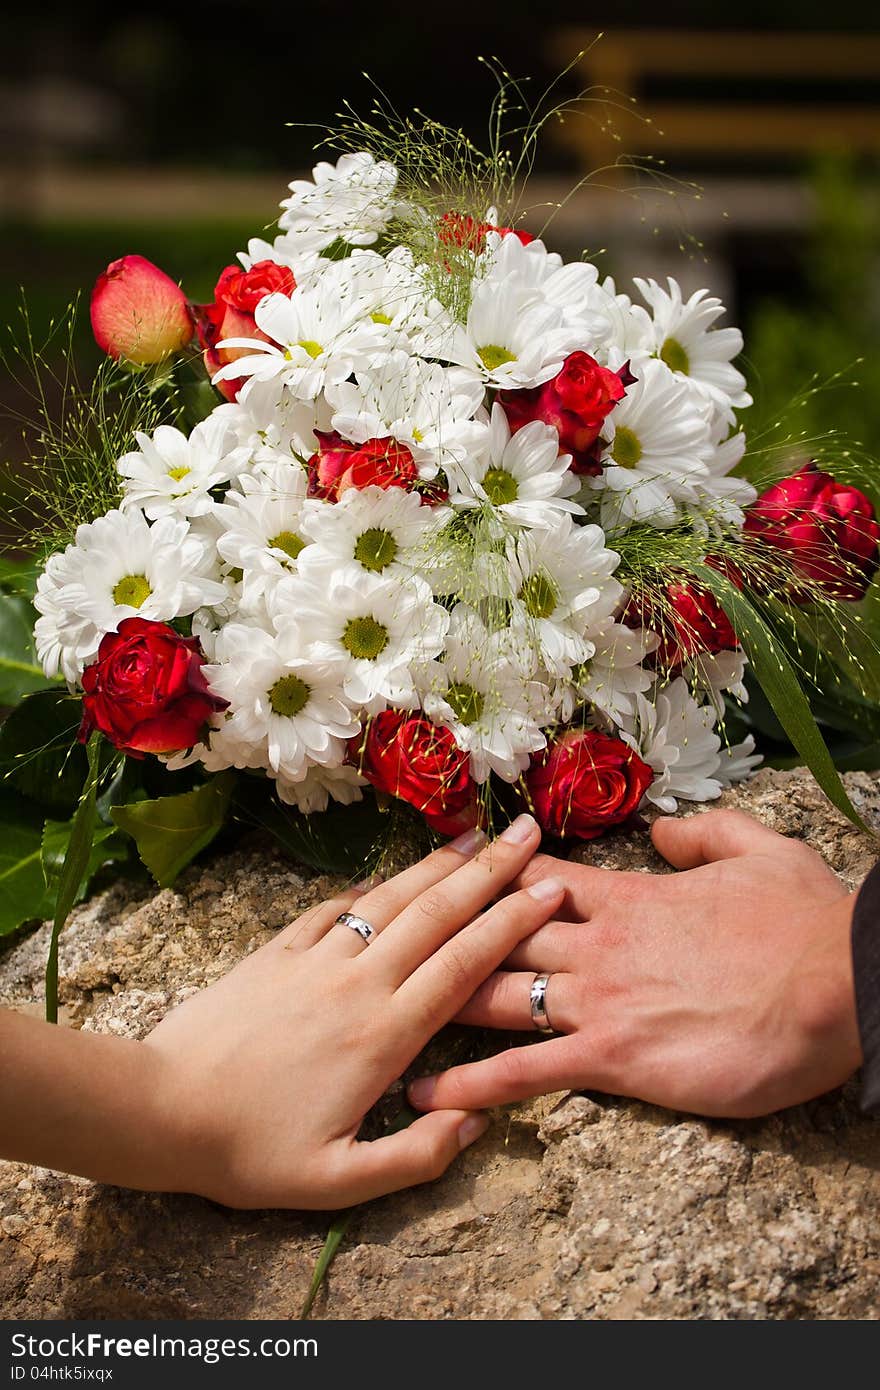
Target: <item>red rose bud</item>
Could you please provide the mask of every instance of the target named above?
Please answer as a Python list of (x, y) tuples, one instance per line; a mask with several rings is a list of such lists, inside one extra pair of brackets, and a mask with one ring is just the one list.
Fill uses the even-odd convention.
[(526, 784), (533, 811), (544, 832), (558, 838), (593, 839), (612, 826), (626, 821), (637, 809), (644, 794), (653, 781), (654, 772), (633, 749), (618, 739), (593, 730), (569, 730), (534, 760), (526, 775)]
[(254, 264), (248, 271), (237, 265), (227, 266), (221, 273), (214, 291), (215, 306), (221, 303), (253, 316), (259, 302), (269, 294), (279, 293), (289, 297), (296, 288), (296, 280), (290, 268), (270, 260), (263, 260)]
[(555, 427), (559, 435), (561, 452), (572, 455), (572, 471), (579, 474), (596, 475), (601, 472), (597, 444), (604, 421), (616, 404), (623, 398), (626, 389), (636, 378), (630, 373), (628, 363), (615, 372), (602, 366), (586, 352), (578, 351), (569, 355), (557, 377), (541, 386), (517, 391), (503, 391), (498, 394), (513, 433), (536, 419)]
[(229, 703), (212, 694), (202, 672), (203, 659), (197, 639), (185, 639), (164, 623), (131, 617), (122, 621), (117, 632), (107, 633), (101, 641), (97, 661), (83, 671), (83, 715), (78, 737), (84, 743), (96, 728), (118, 748), (137, 757), (146, 753), (166, 753), (192, 747), (199, 739), (213, 712), (225, 709)]
[(667, 673), (671, 673), (699, 655), (735, 650), (740, 646), (737, 636), (724, 610), (711, 593), (688, 581), (683, 580), (668, 585), (663, 599), (646, 594), (629, 602), (622, 619), (628, 626), (645, 627), (656, 633), (660, 640), (650, 659), (653, 666)]
[(459, 246), (478, 254), (484, 249), (486, 234), (493, 231), (504, 237), (510, 235), (516, 236), (524, 246), (535, 240), (534, 236), (526, 231), (509, 227), (499, 227), (487, 222), (478, 222), (472, 215), (453, 212), (447, 212), (439, 219), (438, 236), (441, 244)]
[(157, 363), (173, 353), (180, 352), (193, 337), (194, 319), (184, 293), (174, 281), (150, 261), (138, 255), (129, 255), (111, 263), (98, 279), (92, 294), (90, 311), (92, 328), (99, 347), (113, 358), (127, 360), (138, 365)]
[(855, 601), (863, 598), (880, 562), (880, 530), (872, 503), (858, 488), (840, 483), (811, 463), (767, 489), (747, 511), (744, 529), (747, 536), (783, 552), (790, 560), (794, 573), (788, 596), (795, 602), (808, 602), (818, 591), (836, 600)]
[(351, 756), (362, 775), (379, 791), (407, 802), (422, 814), (433, 829), (444, 835), (456, 835), (476, 824), (479, 816), (476, 786), (469, 774), (469, 757), (457, 745), (451, 732), (420, 716), (387, 709), (371, 720), (365, 733), (350, 742)]
[(373, 485), (387, 490), (393, 486), (412, 491), (420, 476), (410, 449), (391, 438), (372, 438), (361, 444), (353, 444), (334, 432), (323, 433), (315, 431), (320, 447), (308, 462), (309, 491), (312, 496), (335, 501), (350, 488), (362, 489)]

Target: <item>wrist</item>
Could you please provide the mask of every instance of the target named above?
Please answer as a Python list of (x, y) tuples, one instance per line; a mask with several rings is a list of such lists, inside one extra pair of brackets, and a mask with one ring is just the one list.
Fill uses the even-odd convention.
[(804, 1039), (806, 1056), (820, 1056), (831, 1078), (822, 1089), (827, 1089), (848, 1079), (863, 1063), (858, 1023), (851, 942), (852, 920), (857, 893), (846, 894), (814, 910), (823, 914), (824, 928), (820, 933), (812, 932), (810, 947), (799, 962), (792, 997)]

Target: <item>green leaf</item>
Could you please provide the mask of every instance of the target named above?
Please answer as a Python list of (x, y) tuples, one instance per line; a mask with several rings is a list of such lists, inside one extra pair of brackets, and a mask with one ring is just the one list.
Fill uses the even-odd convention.
[(194, 790), (180, 795), (144, 800), (110, 808), (110, 816), (115, 824), (134, 838), (141, 858), (161, 887), (169, 886), (185, 866), (212, 841), (225, 821), (235, 780), (234, 774), (222, 773)]
[(327, 810), (307, 816), (279, 802), (272, 782), (266, 778), (246, 777), (239, 780), (233, 803), (234, 815), (245, 824), (266, 830), (295, 858), (320, 872), (365, 874), (387, 835), (387, 816), (380, 811), (370, 789), (365, 789), (364, 799), (347, 807), (331, 803)]
[(302, 1320), (308, 1319), (316, 1297), (358, 1208), (354, 1207), (339, 1213), (332, 1223), (314, 1270), (308, 1292), (300, 1314)]
[(0, 780), (27, 796), (54, 819), (68, 818), (75, 811), (86, 776), (87, 762), (85, 749), (75, 741), (81, 718), (81, 701), (58, 688), (28, 696), (7, 717), (0, 726)]
[(786, 735), (830, 801), (860, 829), (873, 837), (875, 833), (867, 826), (851, 803), (811, 710), (809, 703), (781, 642), (743, 593), (728, 579), (707, 564), (700, 568), (700, 582), (715, 595), (730, 620), (751, 663), (756, 677)]
[(0, 936), (8, 934), (27, 921), (51, 917), (55, 907), (55, 893), (47, 887), (43, 874), (41, 852), (43, 819), (38, 810), (19, 795), (9, 789), (0, 791)]
[(46, 973), (46, 1021), (57, 1024), (58, 1000), (58, 944), (61, 931), (88, 875), (97, 815), (96, 808), (96, 796), (100, 759), (100, 736), (96, 731), (91, 737), (87, 746), (88, 772), (80, 801), (71, 824), (67, 848), (57, 878), (57, 893)]
[(36, 655), (33, 636), (33, 629), (36, 613), (28, 599), (19, 595), (0, 593), (0, 706), (13, 706), (25, 695), (53, 684), (44, 674)]
[(9, 593), (20, 594), (28, 598), (32, 597), (35, 591), (37, 578), (42, 569), (42, 562), (35, 557), (19, 560), (15, 560), (0, 554), (0, 588)]
[[(73, 823), (47, 820), (44, 826), (41, 841), (41, 863), (46, 886), (51, 891), (57, 890), (71, 838)], [(124, 861), (128, 857), (129, 843), (113, 826), (101, 825), (94, 832), (91, 851), (86, 871), (75, 901), (82, 901), (86, 894), (89, 882), (100, 869), (110, 863)]]

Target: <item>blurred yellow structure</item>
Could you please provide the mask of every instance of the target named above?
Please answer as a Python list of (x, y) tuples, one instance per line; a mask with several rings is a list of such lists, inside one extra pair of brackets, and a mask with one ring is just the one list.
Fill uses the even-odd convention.
[[(880, 81), (880, 36), (870, 34), (647, 30), (606, 32), (599, 37), (578, 28), (558, 31), (551, 41), (550, 58), (561, 67), (582, 49), (573, 69), (599, 104), (597, 111), (569, 115), (557, 131), (560, 139), (576, 152), (586, 169), (600, 169), (613, 162), (619, 149), (613, 134), (615, 102), (627, 104), (633, 99), (644, 105), (645, 126), (639, 130), (639, 146), (645, 154), (664, 156), (677, 164), (689, 158), (705, 163), (732, 157), (747, 162), (784, 157), (800, 160), (820, 152), (880, 153), (880, 105), (877, 100), (845, 100), (849, 83)], [(713, 82), (728, 87), (734, 81), (758, 82), (764, 92), (772, 86), (772, 99), (731, 101), (726, 91), (715, 100), (705, 94)], [(644, 100), (647, 83), (658, 80), (676, 87), (676, 99)], [(810, 84), (814, 100), (792, 99), (792, 84)], [(597, 116), (606, 101), (610, 121)]]

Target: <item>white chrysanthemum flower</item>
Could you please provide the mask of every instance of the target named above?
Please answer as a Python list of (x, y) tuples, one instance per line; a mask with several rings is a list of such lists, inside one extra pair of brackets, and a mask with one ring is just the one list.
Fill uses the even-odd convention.
[(636, 711), (635, 697), (646, 693), (654, 683), (654, 673), (644, 668), (645, 657), (657, 646), (658, 638), (646, 629), (634, 629), (607, 619), (597, 625), (588, 627), (586, 637), (594, 652), (586, 663), (572, 671), (570, 679), (560, 684), (559, 697), (559, 717), (562, 722), (570, 722), (579, 706), (587, 703), (616, 725), (624, 718), (633, 716)]
[(275, 779), (276, 791), (281, 801), (294, 806), (302, 813), (308, 815), (327, 810), (330, 799), (345, 806), (363, 799), (362, 788), (368, 784), (355, 767), (345, 763), (334, 766), (311, 766), (301, 779), (293, 781), (279, 773)]
[(280, 582), (269, 597), (270, 612), (278, 630), (291, 623), (297, 627), (300, 641), (315, 660), (337, 658), (343, 662), (343, 686), (348, 702), (369, 714), (379, 713), (388, 703), (409, 709), (417, 703), (412, 667), (429, 661), (441, 651), (450, 616), (434, 599), (429, 587), (420, 577), (385, 576), (368, 572), (354, 563), (332, 573), (300, 574)]
[[(383, 342), (381, 326), (372, 322), (364, 306), (356, 297), (341, 294), (332, 281), (345, 277), (332, 262), (313, 287), (295, 289), (291, 296), (271, 293), (258, 303), (254, 316), (258, 328), (273, 341), (239, 338), (222, 340), (218, 346), (251, 350), (224, 367), (212, 377), (213, 381), (244, 378), (275, 382), (276, 388), (284, 386), (298, 399), (313, 401), (326, 386), (345, 381), (356, 369), (366, 367)], [(248, 387), (242, 393), (246, 400)]]
[(587, 306), (597, 325), (595, 332), (596, 347), (592, 354), (605, 365), (608, 349), (616, 348), (624, 359), (651, 351), (653, 344), (651, 317), (641, 305), (634, 305), (629, 296), (617, 290), (614, 279), (607, 275), (602, 282), (591, 286), (587, 301)]
[(242, 601), (251, 607), (281, 578), (295, 568), (299, 555), (311, 543), (302, 523), (310, 514), (323, 511), (327, 504), (307, 497), (308, 478), (304, 468), (296, 463), (279, 462), (263, 466), (239, 479), (237, 486), (227, 493), (224, 503), (215, 507), (215, 514), (224, 529), (216, 542), (218, 554), (233, 568), (242, 571)]
[(284, 254), (296, 259), (306, 253), (322, 251), (338, 240), (354, 246), (370, 246), (383, 231), (394, 213), (397, 170), (387, 161), (377, 161), (367, 152), (344, 153), (335, 165), (322, 161), (312, 170), (313, 180), (295, 180), (290, 183), (291, 196), (283, 201), (279, 225), (284, 234), (275, 244)]
[(608, 333), (607, 325), (600, 309), (597, 313), (595, 291), (599, 272), (592, 263), (581, 261), (565, 263), (559, 254), (548, 251), (542, 240), (536, 239), (524, 245), (514, 236), (489, 232), (486, 237), (485, 249), (476, 269), (477, 277), (485, 275), (499, 284), (513, 277), (540, 301), (560, 310), (566, 323), (575, 327), (579, 335), (578, 350), (601, 341)]
[(753, 400), (745, 389), (745, 378), (732, 364), (732, 359), (742, 352), (743, 339), (739, 328), (713, 328), (717, 319), (725, 313), (724, 305), (706, 289), (697, 290), (687, 301), (683, 300), (681, 288), (673, 278), (668, 277), (666, 291), (655, 280), (635, 278), (634, 282), (652, 310), (652, 348), (673, 372), (687, 377), (705, 394), (728, 423), (734, 423), (733, 410), (750, 406)]
[(285, 388), (279, 392), (274, 381), (263, 382), (252, 379), (246, 398), (216, 406), (211, 416), (221, 417), (233, 436), (235, 443), (245, 449), (248, 462), (254, 467), (275, 462), (306, 461), (318, 448), (317, 431), (330, 431), (330, 411), (322, 397), (312, 401), (297, 400)]
[(85, 666), (95, 659), (101, 639), (108, 631), (115, 631), (124, 618), (136, 616), (165, 623), (225, 599), (225, 589), (215, 574), (217, 560), (184, 520), (165, 516), (151, 526), (140, 509), (115, 510), (77, 529), (75, 542), (50, 557), (38, 582), (35, 605), (41, 615), (35, 626), (37, 652), (48, 677), (61, 673), (71, 685), (79, 679)]
[(303, 534), (314, 543), (303, 552), (301, 570), (309, 576), (323, 570), (332, 572), (352, 562), (368, 572), (387, 576), (410, 573), (423, 568), (430, 557), (426, 553), (428, 537), (437, 533), (447, 514), (422, 505), (419, 495), (396, 487), (386, 489), (371, 485), (363, 489), (348, 488), (336, 504), (315, 510), (303, 521)]
[(357, 374), (356, 382), (344, 382), (327, 389), (327, 398), (333, 408), (332, 427), (346, 439), (360, 443), (372, 438), (393, 438), (410, 448), (423, 479), (435, 477), (438, 467), (451, 468), (479, 450), (486, 435), (486, 424), (474, 419), (484, 400), (483, 384), (470, 373), (409, 357), (404, 352), (393, 352), (367, 372)]
[(546, 708), (547, 689), (523, 677), (522, 654), (507, 631), (490, 633), (476, 612), (461, 603), (453, 609), (443, 658), (424, 667), (419, 680), (424, 710), (434, 722), (451, 729), (458, 745), (470, 755), (470, 769), (475, 781), (484, 783), (492, 772), (511, 783), (528, 767), (532, 753), (546, 747), (545, 737), (535, 717), (536, 708)]
[(412, 253), (404, 247), (395, 247), (384, 257), (372, 251), (356, 251), (334, 269), (333, 291), (357, 304), (359, 314), (373, 325), (382, 346), (376, 350), (383, 353), (398, 350), (427, 357), (440, 355), (435, 349), (438, 342), (448, 335), (452, 321), (448, 312), (428, 292), (422, 271), (415, 266)]
[(590, 488), (601, 493), (601, 519), (606, 531), (640, 521), (659, 527), (673, 526), (681, 517), (683, 504), (698, 502), (699, 488), (708, 475), (708, 461), (712, 453), (708, 405), (704, 407), (697, 396), (658, 359), (634, 359), (631, 369), (636, 378), (605, 421), (603, 436), (608, 442), (601, 460), (604, 472), (587, 480)]
[(227, 418), (213, 413), (194, 428), (188, 437), (174, 427), (161, 424), (151, 436), (139, 431), (135, 436), (140, 449), (123, 455), (116, 466), (124, 480), (121, 508), (140, 507), (152, 521), (167, 515), (197, 517), (209, 512), (214, 506), (211, 489), (234, 479), (248, 463), (248, 449), (236, 445)]
[(598, 612), (607, 615), (616, 607), (623, 593), (622, 585), (611, 576), (619, 561), (618, 554), (605, 548), (605, 535), (599, 526), (575, 524), (569, 516), (561, 515), (551, 527), (522, 532), (507, 539), (504, 555), (497, 557), (500, 564), (487, 567), (486, 588), (510, 603), (510, 626), (516, 639), (534, 654), (534, 663), (558, 679), (566, 675), (572, 666), (588, 660), (595, 650), (585, 631)]
[[(745, 478), (729, 476), (745, 454), (746, 438), (742, 432), (724, 437), (720, 443), (714, 443), (707, 460), (708, 476), (700, 480), (697, 489), (698, 498), (695, 504), (685, 504), (685, 510), (694, 527), (702, 534), (718, 533), (731, 529), (740, 530), (744, 523), (745, 509), (756, 500), (757, 490)], [(727, 424), (718, 417), (723, 433), (727, 436)]]
[[(548, 298), (533, 269), (547, 260), (512, 236), (490, 238), (495, 244), (475, 277), (466, 325), (436, 347), (439, 355), (479, 375), (488, 385), (509, 390), (538, 386), (558, 374), (568, 354), (584, 347), (587, 330), (582, 320), (569, 318), (561, 305)], [(569, 270), (568, 266), (555, 271), (558, 277)]]
[(451, 487), (450, 504), (458, 508), (485, 508), (488, 503), (502, 521), (533, 527), (553, 526), (566, 513), (583, 514), (583, 507), (571, 498), (579, 490), (580, 481), (570, 470), (571, 457), (559, 453), (559, 437), (556, 430), (540, 421), (532, 421), (512, 435), (507, 417), (501, 405), (496, 402), (493, 407), (485, 448), (460, 466), (446, 467)]
[(235, 751), (234, 766), (261, 765), (292, 780), (302, 777), (310, 764), (336, 765), (344, 758), (346, 741), (358, 732), (360, 725), (344, 697), (342, 687), (345, 662), (326, 653), (317, 657), (307, 650), (294, 626), (273, 634), (251, 625), (233, 622), (223, 627), (214, 644), (214, 660), (202, 669), (211, 689), (229, 703), (222, 726), (224, 753)]
[(745, 670), (748, 663), (745, 653), (741, 649), (720, 651), (716, 653), (701, 653), (688, 663), (682, 673), (688, 681), (690, 688), (697, 692), (702, 691), (711, 700), (719, 719), (723, 718), (725, 708), (724, 693), (729, 691), (740, 704), (748, 703), (749, 693), (744, 683)]
[(722, 747), (719, 756), (719, 766), (714, 775), (724, 788), (748, 779), (763, 760), (763, 755), (754, 753), (755, 743), (754, 736), (749, 733), (741, 743)]
[(704, 801), (718, 798), (722, 788), (717, 776), (721, 740), (713, 731), (716, 716), (713, 706), (699, 706), (690, 694), (686, 681), (679, 677), (666, 687), (657, 689), (652, 700), (637, 694), (635, 717), (621, 720), (621, 735), (655, 771), (655, 778), (645, 797), (663, 812), (671, 813), (676, 810), (678, 798), (694, 801)]

